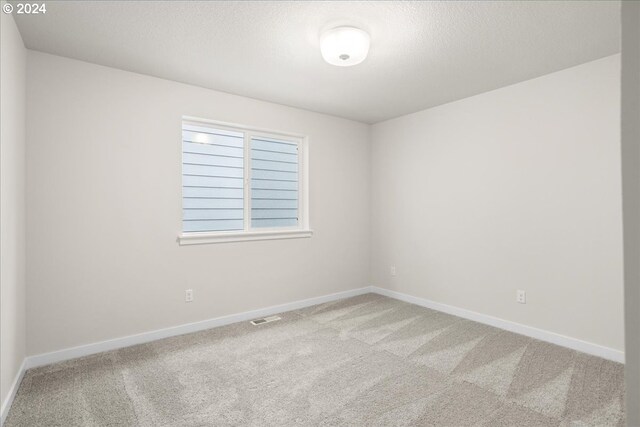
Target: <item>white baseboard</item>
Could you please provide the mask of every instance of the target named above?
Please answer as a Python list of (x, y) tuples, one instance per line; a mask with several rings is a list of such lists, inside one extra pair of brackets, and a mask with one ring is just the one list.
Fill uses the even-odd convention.
[(16, 375), (9, 391), (9, 393), (3, 402), (0, 411), (0, 426), (4, 425), (6, 419), (8, 415), (10, 409), (26, 371), (26, 358), (22, 363)]
[(468, 310), (436, 302), (426, 299), (378, 287), (372, 286), (370, 291), (378, 294), (450, 314), (530, 337), (592, 355), (624, 364), (624, 352), (618, 350), (540, 329)]
[(46, 365), (89, 355), (153, 341), (161, 339), (199, 331), (243, 321), (245, 321), (328, 302), (372, 292), (371, 286), (327, 295), (245, 312), (167, 328), (79, 346), (52, 352), (27, 357), (26, 362), (27, 369)]
[(284, 312), (371, 292), (454, 315), (503, 329), (614, 361), (624, 363), (624, 352), (566, 336), (487, 315), (378, 287), (370, 286), (269, 307), (177, 326), (109, 340), (27, 357), (25, 363), (26, 370), (37, 367), (98, 353), (198, 331)]

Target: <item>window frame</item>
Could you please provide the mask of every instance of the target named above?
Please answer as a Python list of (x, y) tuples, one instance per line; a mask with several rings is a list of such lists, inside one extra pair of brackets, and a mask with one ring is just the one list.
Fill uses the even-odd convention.
[[(208, 127), (225, 131), (239, 132), (243, 133), (243, 197), (243, 230), (219, 231), (203, 231), (187, 232), (183, 231), (183, 220), (184, 210), (183, 206), (184, 192), (181, 172), (181, 201), (180, 232), (178, 236), (178, 244), (185, 245), (247, 241), (300, 238), (312, 237), (313, 232), (309, 227), (308, 136), (299, 134), (212, 120), (189, 116), (183, 116), (180, 125), (180, 167), (182, 173), (183, 163), (183, 147), (182, 129), (184, 124)], [(298, 152), (298, 225), (289, 227), (275, 227), (251, 228), (251, 140), (257, 137), (269, 138), (297, 144)]]

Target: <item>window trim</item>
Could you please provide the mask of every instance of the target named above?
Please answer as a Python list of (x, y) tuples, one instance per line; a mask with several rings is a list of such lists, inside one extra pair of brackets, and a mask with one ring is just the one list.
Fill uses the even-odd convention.
[[(308, 191), (309, 187), (308, 144), (308, 137), (305, 135), (219, 121), (190, 116), (181, 116), (181, 128), (183, 123), (216, 127), (223, 130), (242, 132), (244, 136), (244, 171), (244, 230), (222, 231), (188, 232), (181, 231), (178, 235), (178, 244), (185, 245), (247, 241), (301, 238), (311, 237), (313, 233), (309, 225), (309, 202)], [(257, 136), (279, 139), (296, 143), (298, 147), (298, 226), (290, 227), (251, 228), (251, 196), (250, 192), (251, 174), (250, 158), (251, 152), (251, 139)], [(181, 209), (180, 229), (182, 230), (182, 217), (183, 209)], [(182, 133), (181, 131), (180, 147), (182, 147)], [(181, 167), (182, 169), (182, 148), (181, 148)], [(181, 184), (181, 196), (184, 189)]]

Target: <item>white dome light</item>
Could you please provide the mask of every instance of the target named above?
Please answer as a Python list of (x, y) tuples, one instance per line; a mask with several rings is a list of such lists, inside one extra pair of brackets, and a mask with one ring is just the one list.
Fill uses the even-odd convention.
[(322, 34), (320, 40), (321, 52), (324, 60), (330, 64), (338, 66), (352, 66), (361, 63), (367, 56), (370, 43), (370, 38), (369, 34), (360, 29), (352, 27), (337, 27)]

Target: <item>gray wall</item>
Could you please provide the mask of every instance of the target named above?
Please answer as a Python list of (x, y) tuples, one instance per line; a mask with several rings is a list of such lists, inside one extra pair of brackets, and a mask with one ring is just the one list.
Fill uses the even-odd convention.
[(626, 338), (626, 370), (625, 374), (627, 391), (626, 408), (628, 425), (635, 427), (640, 426), (640, 2), (624, 1), (622, 7), (622, 163), (623, 185), (624, 239), (625, 265), (625, 316)]
[[(521, 83), (374, 125), (372, 131), (372, 281), (375, 285), (604, 346), (620, 352), (624, 349), (622, 234), (619, 107), (620, 55), (615, 55)], [(527, 290), (527, 305), (515, 303), (516, 289)], [(390, 276), (390, 266), (396, 265), (397, 276)]]
[(0, 175), (0, 324), (0, 397), (4, 414), (5, 403), (25, 355), (25, 184), (25, 95), (26, 51), (12, 16), (1, 12), (0, 23), (1, 80), (0, 85), (1, 96)]
[[(31, 51), (28, 55), (28, 260), (28, 351), (31, 355), (357, 288), (368, 285), (369, 257), (369, 126), (356, 122)], [(312, 238), (183, 246), (175, 243), (181, 228), (181, 115), (204, 118), (308, 135), (310, 167), (310, 225), (315, 232)], [(183, 302), (186, 288), (194, 289), (195, 302)]]

